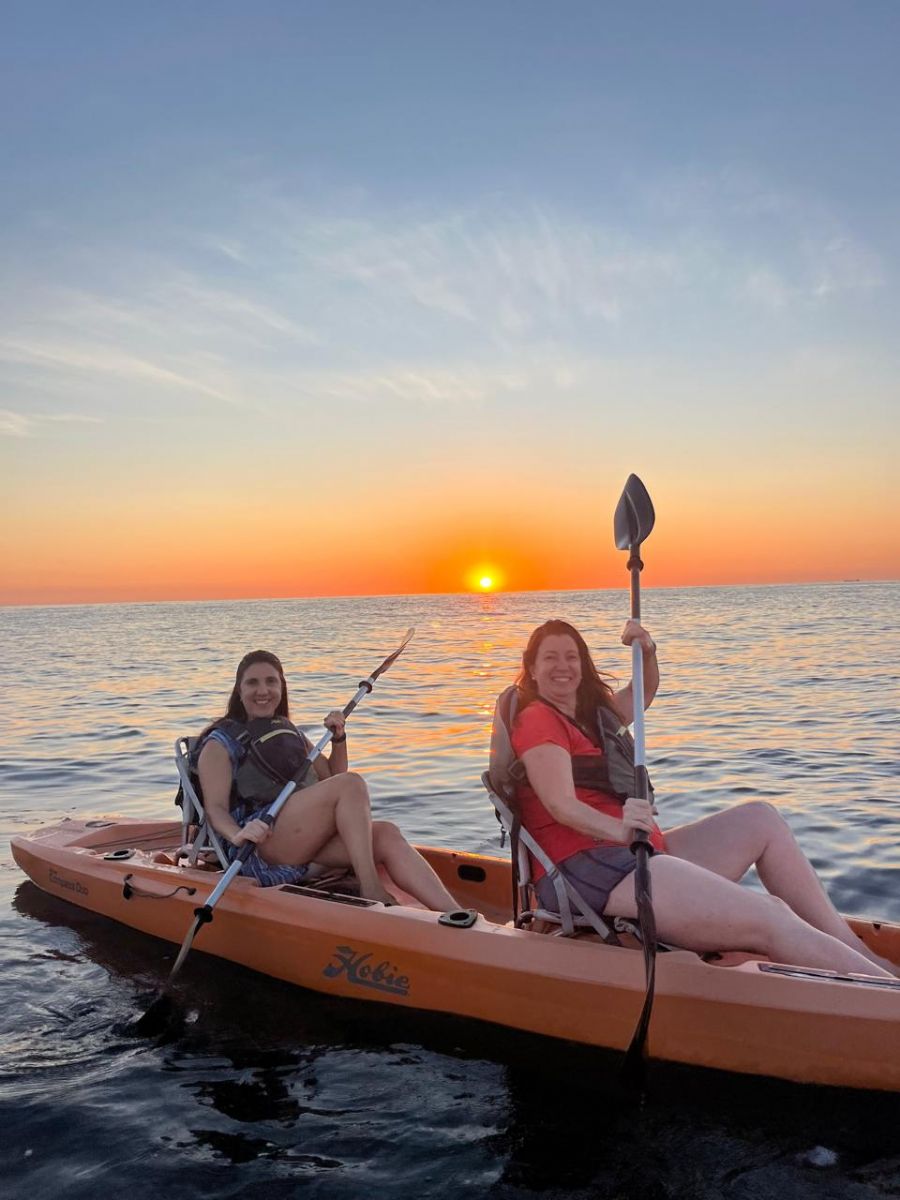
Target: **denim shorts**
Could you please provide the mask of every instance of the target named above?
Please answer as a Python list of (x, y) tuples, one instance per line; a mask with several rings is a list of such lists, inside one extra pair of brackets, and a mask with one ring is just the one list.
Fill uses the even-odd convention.
[[(278, 865), (270, 864), (260, 856), (255, 848), (242, 865), (240, 874), (254, 878), (263, 887), (275, 886), (299, 883), (307, 874), (309, 869), (308, 865)], [(251, 811), (248, 805), (232, 812), (232, 816), (242, 828), (251, 820), (262, 816), (267, 810), (267, 805)], [(226, 841), (224, 846), (228, 860), (232, 863), (243, 846), (235, 846)]]
[[(581, 896), (598, 915), (602, 915), (611, 893), (619, 883), (635, 870), (635, 857), (628, 846), (597, 846), (576, 853), (559, 863), (560, 873), (571, 883)], [(552, 912), (559, 912), (559, 905), (553, 884), (547, 876), (543, 876), (536, 885), (538, 900), (541, 906)]]

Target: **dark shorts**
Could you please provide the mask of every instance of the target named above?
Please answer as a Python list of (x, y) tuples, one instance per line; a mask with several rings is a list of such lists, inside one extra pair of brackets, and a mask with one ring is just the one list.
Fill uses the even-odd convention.
[[(635, 857), (627, 846), (598, 846), (577, 853), (562, 861), (559, 865), (561, 872), (597, 914), (602, 915), (610, 896), (615, 887), (635, 869)], [(559, 906), (555, 890), (549, 878), (545, 875), (538, 883), (536, 889), (540, 905), (552, 912), (559, 912)]]

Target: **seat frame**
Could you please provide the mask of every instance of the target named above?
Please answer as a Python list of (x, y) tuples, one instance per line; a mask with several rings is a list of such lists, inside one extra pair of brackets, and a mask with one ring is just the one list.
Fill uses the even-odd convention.
[[(580, 894), (519, 820), (511, 805), (512, 797), (501, 794), (503, 790), (492, 783), (490, 771), (482, 774), (482, 782), (492, 803), (501, 828), (501, 847), (509, 836), (512, 863), (514, 923), (517, 928), (526, 928), (539, 920), (555, 926), (554, 932), (567, 938), (589, 929), (611, 944), (618, 944), (617, 932), (633, 932), (632, 923), (616, 918), (614, 923), (597, 913)], [(556, 913), (540, 906), (531, 871), (530, 855), (541, 865), (554, 888), (560, 910)]]
[(219, 836), (209, 823), (205, 810), (193, 782), (190, 767), (190, 757), (196, 748), (199, 738), (183, 736), (175, 740), (175, 761), (181, 787), (176, 802), (180, 804), (182, 812), (182, 846), (178, 857), (185, 856), (189, 866), (197, 866), (207, 862), (210, 854), (215, 855), (218, 866), (225, 871), (230, 864)]

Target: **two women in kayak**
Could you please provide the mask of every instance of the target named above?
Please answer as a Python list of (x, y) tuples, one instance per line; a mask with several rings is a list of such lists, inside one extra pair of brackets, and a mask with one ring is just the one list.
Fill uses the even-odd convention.
[[(702, 953), (738, 949), (796, 965), (875, 975), (895, 973), (855, 935), (831, 903), (813, 869), (774, 806), (755, 800), (662, 833), (655, 823), (652, 802), (614, 793), (603, 771), (602, 731), (598, 727), (598, 709), (608, 709), (624, 727), (634, 718), (632, 685), (615, 692), (598, 673), (582, 635), (567, 622), (552, 620), (535, 629), (526, 646), (517, 683), (520, 704), (512, 729), (512, 747), (527, 773), (517, 790), (519, 814), (525, 827), (596, 911), (608, 915), (635, 918), (634, 859), (629, 848), (634, 830), (645, 830), (655, 851), (650, 860), (654, 911), (659, 939)], [(628, 621), (621, 640), (640, 644), (645, 665), (646, 705), (654, 698), (659, 682), (655, 641), (636, 621)], [(739, 881), (754, 865), (767, 894), (739, 887)], [(555, 894), (545, 879), (535, 881), (542, 905), (556, 911)], [(599, 768), (591, 778), (591, 757)]]
[[(428, 908), (442, 911), (455, 908), (457, 904), (425, 859), (407, 842), (396, 825), (388, 821), (372, 821), (367, 787), (361, 776), (349, 770), (344, 715), (338, 710), (329, 713), (324, 722), (333, 732), (330, 757), (318, 756), (309, 769), (311, 782), (289, 798), (272, 829), (260, 819), (272, 797), (253, 796), (253, 786), (243, 786), (253, 739), (243, 735), (280, 717), (289, 726), (288, 690), (281, 663), (273, 653), (255, 650), (240, 660), (225, 716), (203, 732), (196, 769), (209, 823), (227, 843), (231, 857), (247, 841), (256, 847), (241, 869), (264, 885), (297, 881), (307, 874), (312, 863), (328, 868), (353, 868), (363, 896), (389, 904), (397, 902), (382, 884), (377, 868), (382, 865), (395, 884)], [(310, 748), (303, 735), (290, 726), (304, 749)]]
[[(832, 904), (781, 815), (767, 802), (751, 801), (662, 833), (655, 821), (652, 802), (632, 797), (614, 786), (608, 730), (633, 723), (634, 701), (631, 684), (615, 692), (597, 671), (582, 635), (566, 621), (552, 620), (538, 627), (527, 642), (517, 683), (518, 710), (511, 732), (513, 750), (525, 770), (516, 797), (523, 825), (599, 915), (635, 918), (633, 831), (645, 830), (654, 851), (649, 864), (659, 939), (702, 953), (738, 949), (800, 966), (879, 975), (896, 973), (854, 934)], [(378, 877), (379, 864), (395, 884), (428, 908), (448, 911), (456, 902), (429, 865), (392, 822), (372, 820), (366, 783), (349, 769), (343, 713), (333, 710), (324, 720), (333, 733), (330, 756), (315, 758), (305, 787), (289, 798), (272, 829), (260, 819), (273, 797), (255, 793), (247, 779), (253, 727), (282, 720), (306, 751), (310, 745), (289, 722), (288, 691), (280, 661), (268, 651), (253, 651), (240, 662), (225, 716), (205, 730), (196, 767), (209, 821), (234, 854), (247, 841), (257, 847), (241, 869), (264, 885), (302, 879), (312, 865), (354, 869), (363, 896), (390, 904), (396, 901)], [(621, 641), (640, 644), (644, 658), (645, 704), (651, 703), (659, 684), (655, 642), (639, 623), (628, 621)], [(555, 892), (537, 866), (534, 881), (542, 906), (557, 909)], [(739, 882), (754, 865), (766, 893), (741, 888)]]

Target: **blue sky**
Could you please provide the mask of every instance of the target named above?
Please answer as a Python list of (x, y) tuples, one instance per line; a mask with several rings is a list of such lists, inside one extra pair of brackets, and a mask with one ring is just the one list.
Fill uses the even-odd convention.
[[(26, 514), (3, 549), (17, 561), (27, 540), (60, 551), (75, 531), (127, 497), (134, 531), (193, 507), (200, 522), (228, 504), (247, 453), (269, 460), (279, 481), (272, 498), (321, 526), (339, 489), (349, 529), (365, 502), (371, 539), (411, 525), (408, 491), (425, 513), (452, 505), (476, 524), (487, 493), (535, 480), (536, 505), (591, 506), (585, 480), (643, 470), (683, 521), (695, 499), (718, 504), (726, 487), (744, 518), (782, 489), (807, 524), (841, 496), (849, 534), (896, 498), (899, 8), (890, 3), (364, 3), (6, 4), (0, 64), (0, 242), (6, 285), (0, 298), (0, 441), (10, 501)], [(894, 566), (875, 575), (898, 568), (897, 525), (880, 540)], [(103, 555), (83, 586), (102, 589)], [(28, 574), (17, 573), (11, 596), (28, 595)]]

